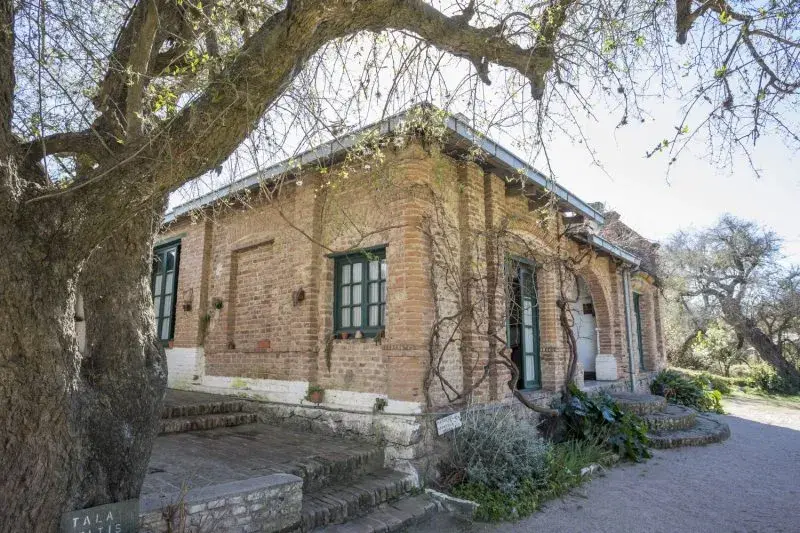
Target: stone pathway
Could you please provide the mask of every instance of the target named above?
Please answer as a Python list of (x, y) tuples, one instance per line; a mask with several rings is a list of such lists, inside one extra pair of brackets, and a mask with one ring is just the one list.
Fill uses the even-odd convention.
[(726, 416), (721, 417), (730, 427), (732, 435), (727, 441), (709, 446), (655, 451), (653, 459), (641, 465), (625, 465), (610, 470), (607, 475), (596, 479), (573, 492), (569, 497), (548, 503), (543, 511), (517, 523), (464, 525), (444, 515), (438, 515), (428, 524), (416, 531), (426, 533), (467, 531), (476, 533), (501, 532), (591, 532), (660, 533), (773, 532), (796, 533), (800, 531), (800, 406), (777, 406), (765, 400), (737, 397), (725, 401)]

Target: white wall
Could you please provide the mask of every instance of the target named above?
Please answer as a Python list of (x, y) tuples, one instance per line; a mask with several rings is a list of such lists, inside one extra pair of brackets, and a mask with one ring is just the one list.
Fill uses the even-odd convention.
[[(572, 311), (574, 323), (572, 329), (577, 341), (577, 345), (578, 359), (584, 367), (584, 371), (589, 372), (595, 371), (595, 360), (597, 353), (597, 342), (596, 319), (594, 314), (584, 314), (584, 304), (593, 304), (591, 296), (587, 286), (583, 279), (579, 277), (577, 291), (577, 300), (572, 305)], [(573, 290), (572, 296), (574, 300), (575, 295)]]

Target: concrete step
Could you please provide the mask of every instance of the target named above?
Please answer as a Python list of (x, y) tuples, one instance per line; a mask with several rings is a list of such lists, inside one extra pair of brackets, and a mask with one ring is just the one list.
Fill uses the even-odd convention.
[(167, 403), (162, 410), (162, 419), (179, 418), (207, 415), (237, 413), (244, 412), (247, 402), (239, 400), (231, 400), (221, 396), (218, 401), (191, 402), (179, 403)]
[(372, 448), (338, 453), (329, 452), (323, 456), (317, 456), (293, 462), (287, 472), (302, 478), (304, 483), (303, 488), (304, 492), (308, 492), (320, 490), (334, 483), (342, 484), (347, 481), (356, 479), (365, 475), (379, 472), (384, 470), (384, 448), (377, 446)]
[(697, 414), (695, 420), (695, 424), (691, 428), (673, 431), (653, 431), (647, 435), (650, 439), (650, 443), (653, 448), (664, 449), (686, 446), (706, 445), (707, 444), (721, 442), (730, 437), (730, 429), (727, 424), (711, 415)]
[(634, 413), (635, 415), (643, 416), (663, 411), (667, 404), (666, 399), (661, 396), (646, 394), (620, 393), (612, 393), (611, 396), (617, 403), (622, 410)]
[(376, 510), (378, 506), (401, 499), (415, 488), (413, 478), (404, 473), (390, 470), (382, 470), (375, 473), (367, 474), (353, 481), (349, 482), (331, 484), (321, 489), (304, 492), (301, 518), (300, 531), (305, 532), (333, 524), (341, 524), (366, 515)]
[(380, 505), (367, 515), (344, 524), (334, 525), (318, 528), (314, 532), (327, 533), (383, 533), (405, 531), (413, 531), (420, 525), (429, 519), (437, 510), (436, 504), (424, 495), (417, 495), (405, 498), (396, 502)]
[(694, 426), (697, 414), (696, 410), (680, 405), (669, 404), (665, 407), (663, 411), (649, 414), (643, 417), (650, 431), (672, 431), (689, 429)]
[(257, 413), (237, 412), (232, 413), (216, 414), (210, 414), (193, 416), (162, 418), (160, 421), (160, 434), (180, 433), (193, 431), (206, 430), (217, 428), (244, 425), (258, 422), (258, 417)]

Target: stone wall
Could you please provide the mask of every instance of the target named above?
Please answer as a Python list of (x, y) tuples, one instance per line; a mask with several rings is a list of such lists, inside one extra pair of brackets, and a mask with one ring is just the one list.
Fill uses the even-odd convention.
[(140, 533), (166, 533), (172, 531), (190, 531), (194, 533), (209, 533), (223, 531), (231, 533), (276, 532), (297, 528), (300, 523), (302, 504), (302, 478), (288, 474), (273, 474), (265, 476), (190, 490), (184, 493), (146, 497), (140, 501)]

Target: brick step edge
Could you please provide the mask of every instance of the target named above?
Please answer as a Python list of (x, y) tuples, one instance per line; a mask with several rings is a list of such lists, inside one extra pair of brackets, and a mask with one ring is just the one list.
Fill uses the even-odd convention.
[(294, 462), (286, 472), (302, 478), (304, 483), (303, 488), (304, 492), (308, 492), (320, 490), (333, 483), (341, 484), (346, 481), (356, 479), (361, 476), (384, 471), (384, 448), (376, 447), (353, 455), (342, 455), (340, 459), (329, 456), (317, 456)]
[(696, 424), (696, 420), (697, 412), (693, 409), (684, 406), (670, 404), (661, 412), (648, 414), (643, 417), (648, 426), (649, 430), (653, 432), (663, 432), (690, 429)]
[(162, 419), (183, 418), (193, 416), (236, 413), (242, 412), (245, 408), (246, 402), (237, 400), (231, 401), (224, 401), (201, 403), (191, 403), (175, 405), (165, 405), (162, 410)]
[(416, 488), (414, 478), (404, 473), (388, 470), (368, 475), (349, 483), (338, 483), (317, 491), (304, 492), (300, 527), (299, 531), (307, 532), (323, 526), (343, 523), (368, 514), (381, 504), (398, 500)]
[(229, 413), (227, 414), (215, 414), (174, 418), (164, 419), (160, 420), (160, 434), (180, 433), (212, 429), (224, 427), (231, 427), (259, 422), (257, 413)]
[(332, 525), (316, 529), (313, 533), (382, 533), (397, 532), (409, 530), (413, 531), (418, 526), (431, 518), (433, 514), (437, 512), (437, 505), (425, 495), (418, 495), (405, 498), (396, 502), (381, 505), (368, 514), (345, 524)]
[(698, 414), (696, 417), (696, 422), (695, 426), (689, 429), (674, 431), (655, 432), (648, 434), (651, 447), (661, 449), (666, 449), (687, 446), (697, 446), (721, 442), (730, 437), (730, 429), (727, 423), (707, 415)]

